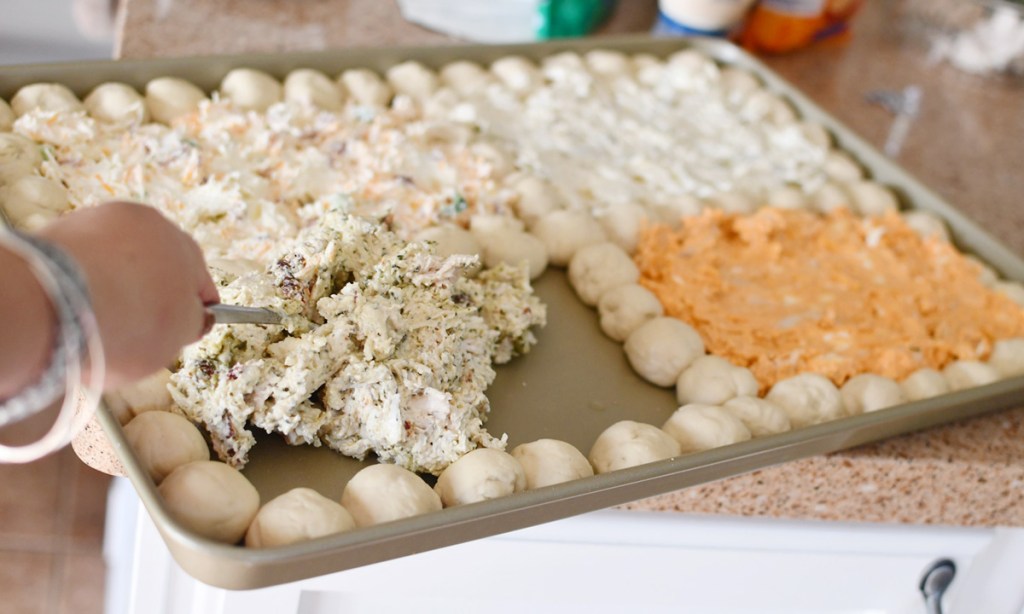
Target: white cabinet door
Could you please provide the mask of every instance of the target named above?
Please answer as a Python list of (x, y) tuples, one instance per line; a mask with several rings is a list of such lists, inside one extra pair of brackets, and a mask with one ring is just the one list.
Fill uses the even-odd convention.
[(226, 591), (197, 582), (176, 566), (129, 484), (119, 504), (121, 533), (135, 526), (131, 556), (112, 548), (108, 614), (341, 614), (371, 612), (378, 614), (485, 612), (497, 614), (531, 612), (765, 614), (919, 614), (926, 611), (918, 587), (923, 570), (938, 558), (953, 558), (959, 570), (946, 603), (948, 613), (1018, 614), (1024, 605), (1024, 531), (745, 519), (607, 510), (499, 536), (294, 583), (251, 591)]

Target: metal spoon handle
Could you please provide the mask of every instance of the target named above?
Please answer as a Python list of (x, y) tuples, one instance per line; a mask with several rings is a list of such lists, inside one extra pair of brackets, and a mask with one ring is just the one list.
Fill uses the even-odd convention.
[(206, 305), (206, 311), (214, 317), (215, 323), (222, 324), (250, 323), (259, 324), (281, 324), (282, 315), (269, 309), (222, 304)]

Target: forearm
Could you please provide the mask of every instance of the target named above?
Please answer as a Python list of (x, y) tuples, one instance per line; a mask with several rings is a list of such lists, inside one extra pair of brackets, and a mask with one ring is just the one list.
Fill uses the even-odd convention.
[(0, 400), (11, 397), (34, 382), (45, 369), (51, 357), (55, 331), (55, 314), (46, 294), (26, 261), (5, 247), (0, 246), (0, 318), (3, 334), (0, 338)]

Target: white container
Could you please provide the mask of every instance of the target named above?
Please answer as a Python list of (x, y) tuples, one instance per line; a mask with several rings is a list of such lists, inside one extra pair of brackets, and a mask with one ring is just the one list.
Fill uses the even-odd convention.
[(539, 0), (503, 0), (491, 2), (467, 2), (463, 0), (397, 0), (403, 16), (408, 20), (434, 30), (471, 41), (491, 43), (511, 43), (536, 40), (540, 17), (538, 11)]
[(715, 35), (726, 35), (742, 23), (744, 17), (755, 0), (659, 0), (659, 9), (662, 22), (660, 26), (662, 31), (669, 32)]

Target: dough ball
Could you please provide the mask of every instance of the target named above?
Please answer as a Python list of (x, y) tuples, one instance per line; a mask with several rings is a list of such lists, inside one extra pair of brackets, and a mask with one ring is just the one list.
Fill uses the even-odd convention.
[(652, 425), (626, 420), (615, 423), (601, 433), (590, 450), (588, 458), (596, 473), (600, 474), (635, 466), (641, 465), (678, 456), (681, 452), (679, 443), (668, 434)]
[(123, 428), (125, 437), (137, 456), (141, 465), (149, 474), (155, 483), (159, 484), (173, 471), (178, 467), (194, 461), (207, 461), (211, 458), (208, 447), (201, 431), (187, 419), (177, 414), (164, 411), (151, 411), (139, 415), (130, 420)]
[(406, 61), (389, 68), (386, 73), (386, 80), (395, 92), (409, 97), (420, 102), (424, 101), (437, 91), (440, 86), (440, 79), (434, 71), (415, 61)]
[(133, 383), (106, 394), (105, 398), (115, 405), (115, 411), (119, 411), (122, 406), (127, 408), (133, 416), (152, 411), (167, 412), (173, 410), (174, 404), (169, 388), (172, 373), (167, 369), (161, 369)]
[(685, 49), (671, 54), (667, 59), (665, 66), (665, 79), (675, 88), (682, 91), (705, 91), (720, 79), (720, 72), (716, 62), (699, 50), (693, 49)]
[(490, 167), (490, 172), (486, 174), (493, 179), (500, 179), (510, 174), (514, 169), (514, 163), (510, 154), (499, 147), (494, 143), (486, 141), (480, 141), (469, 146), (473, 155), (481, 159), (483, 163)]
[(808, 199), (804, 192), (798, 188), (791, 186), (783, 186), (770, 191), (765, 202), (769, 206), (781, 209), (801, 209), (806, 207), (808, 203)]
[(571, 285), (583, 303), (593, 307), (609, 289), (625, 284), (635, 284), (639, 279), (639, 270), (629, 255), (614, 243), (605, 242), (583, 247), (572, 257), (568, 269), (568, 277)]
[(777, 96), (777, 102), (775, 102), (767, 119), (775, 125), (778, 126), (795, 123), (798, 118), (798, 113), (791, 103), (785, 97)]
[(27, 221), (33, 216), (40, 216), (47, 221), (54, 219), (61, 213), (70, 208), (67, 193), (63, 186), (56, 182), (38, 175), (30, 174), (16, 179), (4, 189), (0, 198), (6, 213), (14, 224), (24, 227)]
[(865, 174), (863, 169), (850, 155), (845, 152), (840, 150), (832, 149), (828, 153), (824, 162), (823, 169), (830, 179), (842, 182), (855, 182), (863, 179)]
[(487, 236), (494, 233), (501, 233), (523, 231), (525, 226), (522, 221), (516, 218), (505, 215), (479, 213), (471, 216), (469, 224), (470, 231), (481, 241), (486, 240)]
[[(106, 408), (117, 420), (122, 426), (131, 420), (134, 416), (130, 409), (120, 396), (113, 391), (108, 391), (102, 395), (102, 403)], [(2, 224), (0, 224), (0, 228), (3, 228)]]
[(476, 130), (476, 124), (479, 120), (478, 115), (478, 106), (471, 102), (459, 102), (451, 111), (448, 116), (449, 120), (468, 126), (473, 126)]
[(343, 98), (342, 91), (335, 82), (326, 75), (316, 70), (303, 68), (291, 71), (285, 79), (283, 86), (283, 96), (286, 101), (299, 104), (312, 106), (329, 111), (340, 111), (343, 106)]
[(631, 64), (627, 55), (621, 52), (607, 49), (595, 49), (585, 53), (584, 56), (585, 61), (590, 70), (595, 74), (606, 76), (612, 76), (625, 74), (631, 71)]
[(512, 188), (518, 195), (518, 199), (516, 203), (516, 213), (525, 223), (529, 227), (533, 227), (539, 219), (551, 212), (562, 208), (562, 203), (560, 197), (550, 183), (535, 176), (527, 175), (515, 182)]
[(924, 238), (937, 238), (943, 241), (950, 242), (950, 236), (945, 223), (940, 217), (933, 213), (923, 210), (913, 210), (902, 213), (903, 221), (919, 235)]
[(551, 439), (541, 439), (536, 441), (516, 446), (510, 453), (518, 461), (525, 473), (527, 491), (594, 475), (593, 469), (586, 457), (572, 445), (563, 441)]
[(24, 86), (17, 91), (10, 101), (10, 105), (15, 115), (19, 117), (29, 112), (37, 109), (44, 112), (71, 112), (83, 110), (82, 104), (74, 93), (66, 86), (56, 83), (37, 83)]
[(733, 109), (740, 108), (753, 93), (761, 89), (761, 84), (758, 78), (748, 70), (733, 66), (727, 66), (721, 70), (719, 82), (727, 103)]
[(205, 93), (189, 81), (174, 77), (162, 77), (151, 80), (145, 87), (145, 99), (147, 107), (154, 121), (170, 125), (175, 119), (195, 111), (201, 102), (207, 99)]
[(676, 410), (661, 428), (679, 443), (681, 452), (686, 453), (697, 452), (749, 440), (752, 436), (750, 431), (738, 417), (718, 406), (699, 404), (687, 404)]
[(667, 317), (659, 317), (647, 321), (635, 330), (626, 340), (624, 347), (630, 365), (644, 379), (656, 385), (666, 387), (674, 385), (682, 371), (700, 356), (704, 355), (704, 344), (698, 332), (687, 324), (675, 318)]
[(15, 119), (15, 115), (8, 103), (4, 100), (0, 98), (0, 131), (10, 131)]
[[(455, 91), (447, 87), (441, 87), (422, 102), (423, 113), (426, 118), (438, 118), (443, 119), (451, 117), (457, 108), (462, 104), (461, 99)], [(466, 133), (466, 138), (462, 142), (468, 141), (473, 131), (467, 126), (458, 126), (460, 133)]]
[(644, 225), (648, 223), (649, 217), (648, 211), (644, 206), (634, 203), (624, 203), (612, 207), (605, 211), (598, 220), (609, 240), (629, 253), (635, 252), (639, 239), (639, 234)]
[(309, 488), (299, 487), (291, 490), (271, 500), (261, 507), (246, 532), (245, 543), (247, 547), (258, 548), (288, 545), (354, 529), (357, 525), (351, 514), (340, 504)]
[(766, 89), (762, 88), (750, 95), (737, 112), (742, 120), (752, 124), (766, 122), (779, 125), (795, 120), (795, 114), (785, 101), (777, 95)]
[(1007, 297), (1024, 308), (1024, 284), (1013, 281), (996, 281), (991, 284), (991, 288)]
[(728, 192), (719, 194), (708, 199), (705, 204), (709, 207), (715, 208), (727, 213), (745, 214), (754, 212), (758, 208), (758, 203), (754, 201), (751, 197), (741, 192)]
[(676, 195), (670, 199), (649, 204), (647, 208), (652, 219), (668, 225), (674, 229), (679, 228), (685, 218), (692, 217), (700, 214), (703, 209), (701, 201), (692, 195)]
[(1007, 378), (1024, 374), (1024, 338), (1011, 338), (996, 341), (987, 363), (1002, 377)]
[(391, 89), (381, 78), (377, 73), (367, 69), (351, 69), (343, 72), (338, 79), (347, 91), (352, 99), (363, 106), (385, 107), (394, 95)]
[(638, 54), (633, 57), (633, 64), (637, 81), (642, 84), (650, 88), (655, 88), (663, 82), (666, 69), (665, 63), (657, 57), (651, 54)]
[(542, 241), (533, 235), (521, 230), (506, 230), (486, 234), (486, 240), (481, 241), (484, 253), (484, 263), (487, 268), (492, 268), (504, 263), (517, 266), (525, 262), (530, 279), (536, 279), (545, 271), (548, 263), (547, 249)]
[(491, 72), (512, 91), (518, 93), (524, 93), (532, 91), (542, 83), (542, 76), (538, 67), (529, 60), (520, 56), (507, 56), (494, 61), (490, 67)]
[(822, 149), (827, 149), (831, 148), (832, 142), (832, 137), (826, 128), (821, 124), (812, 120), (804, 120), (799, 125), (800, 133), (807, 142)]
[(897, 212), (899, 208), (898, 201), (892, 191), (877, 182), (869, 181), (856, 181), (845, 184), (847, 192), (849, 193), (853, 209), (862, 216), (878, 216), (891, 212)]
[(578, 53), (571, 51), (565, 51), (544, 57), (540, 63), (541, 67), (540, 69), (543, 75), (553, 81), (564, 81), (565, 77), (570, 74), (578, 74), (588, 71), (583, 58)]
[(855, 415), (868, 412), (872, 412), (904, 403), (906, 399), (903, 391), (900, 385), (892, 379), (874, 374), (864, 373), (853, 376), (841, 387), (840, 391), (843, 407), (848, 415)]
[(421, 114), (421, 107), (414, 99), (406, 95), (396, 93), (391, 100), (390, 107), (391, 114), (396, 118), (403, 121), (410, 122), (418, 120)]
[(347, 483), (341, 498), (341, 503), (352, 515), (358, 527), (364, 527), (414, 516), (442, 509), (441, 500), (431, 487), (416, 474), (404, 468), (389, 464), (377, 464), (362, 469)]
[(473, 133), (471, 129), (465, 126), (442, 121), (434, 123), (425, 123), (425, 127), (422, 135), (425, 143), (429, 145), (464, 145), (472, 139)]
[(592, 73), (588, 68), (583, 58), (577, 52), (567, 51), (542, 58), (540, 65), (540, 70), (544, 78), (550, 83), (576, 89), (589, 87), (596, 73)]
[(215, 461), (203, 460), (180, 465), (162, 481), (158, 488), (171, 515), (186, 528), (205, 538), (230, 544), (237, 543), (243, 536), (259, 509), (260, 499), (257, 490), (240, 472), (227, 464)]
[(990, 266), (977, 257), (971, 254), (964, 254), (963, 258), (974, 266), (977, 271), (977, 278), (979, 282), (988, 287), (992, 287), (999, 281), (999, 277), (995, 270)]
[(438, 226), (429, 227), (420, 231), (415, 235), (414, 240), (419, 241), (432, 241), (436, 243), (436, 252), (439, 256), (446, 257), (454, 255), (474, 255), (482, 257), (483, 249), (479, 241), (471, 232), (453, 224), (446, 224)]
[(783, 409), (773, 402), (754, 396), (738, 396), (727, 401), (722, 405), (722, 409), (730, 413), (740, 420), (748, 429), (754, 437), (761, 437), (785, 432), (791, 430), (791, 424), (788, 416)]
[(487, 448), (478, 448), (462, 456), (443, 471), (438, 478), (435, 488), (445, 508), (504, 497), (526, 489), (526, 475), (524, 469), (514, 457), (504, 451)]
[(224, 78), (220, 87), (221, 94), (242, 109), (261, 112), (283, 99), (283, 86), (279, 81), (267, 73), (259, 70), (247, 68), (232, 69)]
[(84, 106), (87, 112), (94, 118), (102, 122), (117, 124), (141, 124), (149, 121), (149, 113), (144, 98), (132, 87), (122, 83), (111, 82), (102, 84), (91, 91), (84, 101)]
[(851, 208), (851, 199), (844, 189), (838, 184), (831, 182), (825, 182), (811, 195), (811, 202), (814, 209), (823, 213), (829, 213), (834, 210), (841, 208)]
[(635, 283), (631, 283), (611, 288), (603, 293), (598, 304), (601, 330), (611, 339), (621, 342), (625, 341), (631, 333), (648, 321), (664, 315), (664, 309), (657, 297), (649, 290)]
[(754, 395), (758, 393), (759, 385), (753, 374), (749, 369), (731, 364), (728, 360), (712, 355), (705, 355), (697, 358), (683, 370), (676, 382), (676, 395), (678, 402), (682, 405), (694, 403), (713, 405), (719, 405), (732, 398), (744, 395)]
[(922, 368), (907, 376), (900, 384), (904, 396), (908, 402), (916, 401), (940, 395), (949, 392), (949, 384), (939, 371), (929, 368)]
[(947, 365), (942, 371), (943, 376), (946, 380), (951, 392), (984, 385), (995, 382), (999, 379), (999, 374), (994, 367), (979, 361), (963, 360), (957, 360)]
[(455, 61), (444, 66), (439, 73), (441, 81), (446, 85), (462, 96), (468, 96), (483, 90), (492, 80), (491, 76), (481, 65), (468, 61)]
[(813, 373), (804, 373), (776, 382), (765, 398), (781, 407), (788, 416), (793, 427), (798, 428), (821, 423), (842, 417), (843, 411), (840, 393), (832, 381), (821, 375)]
[(546, 245), (550, 263), (556, 266), (566, 266), (578, 250), (584, 247), (605, 241), (605, 233), (599, 224), (588, 214), (582, 211), (558, 210), (547, 214), (540, 218), (531, 230)]
[(40, 145), (30, 139), (19, 134), (11, 133), (0, 133), (0, 187), (6, 186), (23, 177), (34, 173), (42, 165), (43, 158)]

